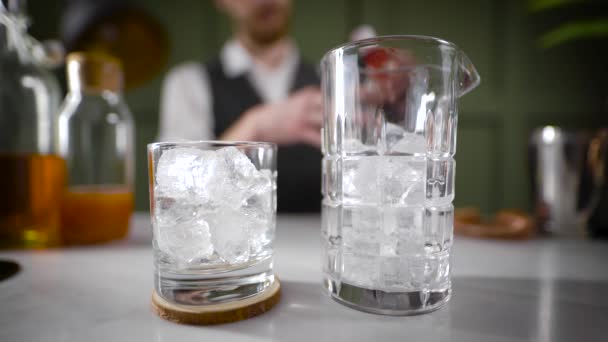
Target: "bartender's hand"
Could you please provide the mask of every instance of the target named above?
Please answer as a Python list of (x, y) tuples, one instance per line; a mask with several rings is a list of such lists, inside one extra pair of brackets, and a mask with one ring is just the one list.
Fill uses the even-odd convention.
[(245, 112), (240, 119), (225, 132), (221, 139), (226, 140), (248, 140), (273, 142), (282, 145), (286, 145), (298, 143), (304, 143), (320, 147), (321, 137), (320, 131), (322, 126), (322, 97), (318, 87), (309, 86), (296, 92), (285, 100), (278, 103), (258, 105)]

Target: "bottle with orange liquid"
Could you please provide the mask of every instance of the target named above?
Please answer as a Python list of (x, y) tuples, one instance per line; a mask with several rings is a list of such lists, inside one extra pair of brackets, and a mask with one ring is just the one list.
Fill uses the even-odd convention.
[(60, 101), (60, 92), (58, 83), (49, 71), (43, 66), (45, 57), (33, 52), (42, 50), (40, 44), (27, 34), (28, 19), (25, 13), (25, 2), (16, 1), (0, 2), (0, 188), (2, 192), (0, 199), (0, 248), (42, 248), (57, 245), (59, 241), (60, 206), (65, 177), (65, 162), (54, 152), (53, 133), (55, 125), (54, 117)]
[(67, 58), (67, 71), (69, 92), (60, 110), (58, 121), (58, 137), (59, 151), (66, 161), (68, 177), (67, 186), (62, 197), (61, 210), (61, 231), (62, 239), (65, 244), (87, 244), (104, 242), (124, 237), (127, 233), (134, 200), (133, 189), (133, 150), (134, 124), (129, 110), (122, 97), (122, 72), (120, 62), (116, 59), (107, 55), (88, 53), (70, 53)]

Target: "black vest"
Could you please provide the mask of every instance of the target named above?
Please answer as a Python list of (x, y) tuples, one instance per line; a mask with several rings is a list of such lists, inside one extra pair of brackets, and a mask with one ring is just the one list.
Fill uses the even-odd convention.
[[(277, 184), (278, 208), (279, 212), (314, 212), (320, 210), (321, 166), (321, 154), (319, 149), (307, 145), (299, 144), (298, 145), (280, 146), (278, 150), (277, 164), (278, 176)], [(250, 83), (245, 75), (234, 77), (229, 77), (225, 75), (221, 61), (217, 58), (206, 64), (211, 87), (215, 125), (214, 131), (216, 136), (220, 136), (229, 127), (246, 111), (252, 107), (261, 103), (261, 99)], [(314, 69), (309, 65), (300, 63), (291, 86), (290, 93), (310, 85), (319, 85), (319, 79)]]

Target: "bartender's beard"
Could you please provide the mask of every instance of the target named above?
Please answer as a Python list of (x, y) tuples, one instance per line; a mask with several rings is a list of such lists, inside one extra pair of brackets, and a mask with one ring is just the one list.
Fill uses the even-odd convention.
[(283, 38), (286, 37), (289, 31), (289, 22), (287, 19), (284, 24), (279, 27), (269, 29), (265, 27), (261, 28), (251, 28), (248, 32), (249, 37), (253, 43), (258, 46), (263, 47), (272, 45)]
[[(260, 48), (272, 45), (287, 36), (290, 26), (291, 13), (289, 8), (276, 8), (266, 9), (262, 7), (248, 18), (241, 22), (240, 31), (245, 34), (250, 42)], [(271, 14), (267, 14), (269, 10)]]

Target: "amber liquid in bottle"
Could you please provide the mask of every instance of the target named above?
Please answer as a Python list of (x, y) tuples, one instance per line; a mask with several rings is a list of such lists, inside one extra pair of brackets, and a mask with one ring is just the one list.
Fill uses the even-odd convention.
[(120, 186), (73, 186), (66, 189), (63, 196), (61, 215), (61, 227), (62, 241), (67, 245), (100, 243), (122, 238), (127, 234), (130, 217), (133, 211), (134, 201), (133, 193), (129, 188)]
[(58, 245), (59, 241), (60, 208), (62, 195), (64, 190), (66, 168), (64, 160), (58, 156), (33, 154), (0, 154), (0, 188), (2, 192), (0, 199), (0, 248), (41, 248)]

